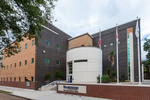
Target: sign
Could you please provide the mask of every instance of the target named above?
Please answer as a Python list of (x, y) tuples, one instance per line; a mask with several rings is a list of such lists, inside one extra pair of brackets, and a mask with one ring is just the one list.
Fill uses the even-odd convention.
[(58, 85), (58, 91), (68, 92), (75, 93), (82, 93), (86, 94), (86, 86), (72, 85)]
[(30, 82), (28, 82), (30, 81), (26, 82), (26, 86), (30, 86)]

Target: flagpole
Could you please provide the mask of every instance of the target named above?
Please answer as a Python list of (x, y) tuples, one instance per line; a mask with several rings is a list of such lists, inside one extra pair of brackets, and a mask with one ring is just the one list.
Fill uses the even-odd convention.
[[(139, 68), (139, 85), (141, 85), (141, 70), (140, 70), (140, 52), (139, 52), (139, 36), (137, 37), (137, 45), (138, 45), (138, 68)], [(138, 19), (137, 19), (137, 25), (136, 25), (136, 28), (137, 28), (137, 25), (138, 25)], [(138, 18), (138, 17), (137, 17)], [(139, 28), (139, 27), (138, 28)], [(136, 29), (137, 30), (137, 29)]]
[[(101, 68), (102, 68), (101, 63), (102, 59), (101, 61), (101, 45), (99, 46), (100, 48), (100, 85), (101, 83), (101, 73), (102, 75), (101, 71), (102, 73)], [(99, 28), (99, 38), (101, 38), (101, 30)]]
[[(116, 44), (116, 52), (117, 58), (116, 56), (117, 60), (117, 84), (119, 84), (119, 73), (118, 60), (118, 38), (115, 39), (117, 39)], [(116, 25), (116, 35), (118, 35), (118, 31), (117, 22)]]

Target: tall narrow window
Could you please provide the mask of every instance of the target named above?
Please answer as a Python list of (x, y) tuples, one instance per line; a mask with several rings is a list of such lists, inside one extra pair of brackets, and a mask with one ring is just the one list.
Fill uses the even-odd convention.
[(49, 59), (45, 58), (45, 63), (49, 63)]
[(27, 60), (25, 60), (25, 65), (27, 65)]
[(25, 76), (24, 82), (25, 81), (27, 80)]
[(5, 82), (5, 77), (4, 80)]
[(10, 67), (11, 69), (12, 67), (12, 63)]
[(31, 77), (31, 81), (33, 82), (33, 77)]
[(10, 83), (12, 80), (12, 78), (10, 78)]
[(21, 77), (19, 77), (19, 83), (21, 81)]
[(34, 45), (34, 40), (32, 40), (32, 45)]
[(25, 49), (27, 49), (27, 44), (25, 44)]
[(127, 55), (128, 59), (128, 77), (130, 81), (130, 41), (129, 34), (127, 34), (127, 51), (128, 57)]
[(21, 62), (19, 62), (19, 66), (21, 66)]
[(22, 47), (20, 47), (20, 51), (22, 51)]
[(69, 74), (72, 74), (72, 63), (69, 63)]
[(16, 77), (14, 77), (14, 82), (16, 82)]
[(9, 68), (8, 64), (7, 66), (7, 70)]
[(57, 60), (56, 63), (58, 65), (60, 65), (60, 61)]
[(34, 58), (32, 58), (32, 63), (34, 63)]
[(14, 65), (15, 69), (16, 67), (16, 62)]
[(49, 41), (45, 40), (45, 44), (49, 46)]
[(8, 77), (7, 80), (8, 82)]

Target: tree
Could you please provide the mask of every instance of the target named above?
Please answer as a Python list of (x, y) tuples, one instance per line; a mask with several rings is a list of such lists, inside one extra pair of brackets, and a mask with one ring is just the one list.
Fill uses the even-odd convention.
[(57, 70), (55, 73), (55, 77), (58, 79), (63, 78), (63, 72), (61, 72)]
[(51, 74), (49, 73), (45, 73), (45, 79), (47, 83), (48, 84), (50, 80), (51, 76)]
[[(23, 37), (25, 37), (28, 39), (35, 38), (35, 43), (37, 46), (38, 42), (38, 37), (41, 37), (40, 31), (42, 30), (42, 26), (40, 25), (47, 25), (47, 22), (52, 22), (53, 17), (52, 15), (52, 11), (54, 8), (54, 2), (58, 0), (1, 0), (0, 7), (0, 50), (5, 47), (5, 49), (2, 54), (6, 54), (8, 58), (9, 57), (15, 54), (16, 52), (17, 54), (16, 49), (19, 48), (19, 42), (22, 41), (23, 41)], [(15, 40), (14, 45), (9, 45)]]
[(116, 71), (112, 71), (111, 74), (115, 80), (115, 76), (117, 76), (117, 72)]
[(111, 71), (114, 66), (114, 57), (115, 53), (114, 50), (110, 50), (112, 51), (108, 54), (108, 58), (109, 62), (111, 62), (110, 74), (111, 76)]

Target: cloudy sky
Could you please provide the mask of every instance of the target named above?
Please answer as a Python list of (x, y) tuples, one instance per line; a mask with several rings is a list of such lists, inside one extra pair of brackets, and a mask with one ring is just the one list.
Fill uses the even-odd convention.
[[(90, 34), (91, 34), (95, 33), (99, 31), (99, 29), (103, 30), (108, 29), (115, 26), (117, 24), (115, 23), (121, 24), (135, 20), (138, 15), (140, 19), (141, 17), (141, 43), (143, 46), (144, 42), (144, 38), (150, 38), (150, 4), (150, 0), (58, 0), (58, 2), (56, 2), (56, 6), (53, 12), (54, 14), (54, 19), (58, 21), (52, 23), (54, 24), (54, 25), (68, 34), (73, 37), (80, 35), (87, 32)], [(142, 53), (142, 59), (145, 59), (145, 55), (147, 53), (143, 51), (143, 47), (141, 47)]]

